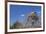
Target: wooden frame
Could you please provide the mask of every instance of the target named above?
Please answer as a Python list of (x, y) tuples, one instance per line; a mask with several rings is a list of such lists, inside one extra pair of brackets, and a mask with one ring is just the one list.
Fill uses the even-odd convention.
[[(45, 29), (45, 4), (42, 2), (33, 2), (21, 1), (10, 1), (6, 0), (5, 3), (5, 34), (10, 33), (19, 33), (30, 32), (38, 32), (46, 30)], [(27, 3), (38, 4), (43, 4), (43, 30), (39, 30), (33, 31), (26, 31), (14, 32), (7, 32), (7, 16), (8, 18), (7, 13), (7, 3), (9, 2), (16, 2), (23, 3)]]

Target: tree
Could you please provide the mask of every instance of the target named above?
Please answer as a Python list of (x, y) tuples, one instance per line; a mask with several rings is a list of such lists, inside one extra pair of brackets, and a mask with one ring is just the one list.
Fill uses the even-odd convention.
[(17, 21), (11, 26), (10, 25), (10, 29), (15, 29), (22, 28), (22, 23), (21, 23)]

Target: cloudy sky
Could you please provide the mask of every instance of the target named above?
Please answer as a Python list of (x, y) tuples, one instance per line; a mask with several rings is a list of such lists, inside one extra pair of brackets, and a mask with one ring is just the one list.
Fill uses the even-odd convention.
[(33, 11), (34, 11), (38, 14), (36, 15), (40, 15), (41, 11), (41, 6), (31, 6), (19, 5), (10, 5), (10, 23), (12, 24), (18, 20), (20, 22), (24, 23), (25, 21), (26, 15), (32, 12)]

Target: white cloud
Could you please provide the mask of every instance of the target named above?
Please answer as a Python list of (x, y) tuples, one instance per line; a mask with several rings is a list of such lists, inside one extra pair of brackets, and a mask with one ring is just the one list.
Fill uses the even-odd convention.
[(26, 16), (23, 14), (21, 14), (21, 16)]

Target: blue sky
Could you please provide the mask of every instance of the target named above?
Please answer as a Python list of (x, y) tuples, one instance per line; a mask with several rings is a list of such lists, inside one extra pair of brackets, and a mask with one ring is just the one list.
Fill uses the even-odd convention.
[(36, 15), (40, 15), (41, 11), (41, 6), (31, 6), (19, 5), (10, 5), (10, 23), (12, 24), (18, 20), (19, 21), (23, 23), (24, 23), (25, 19), (27, 14), (32, 13), (30, 12), (34, 11), (38, 14)]

